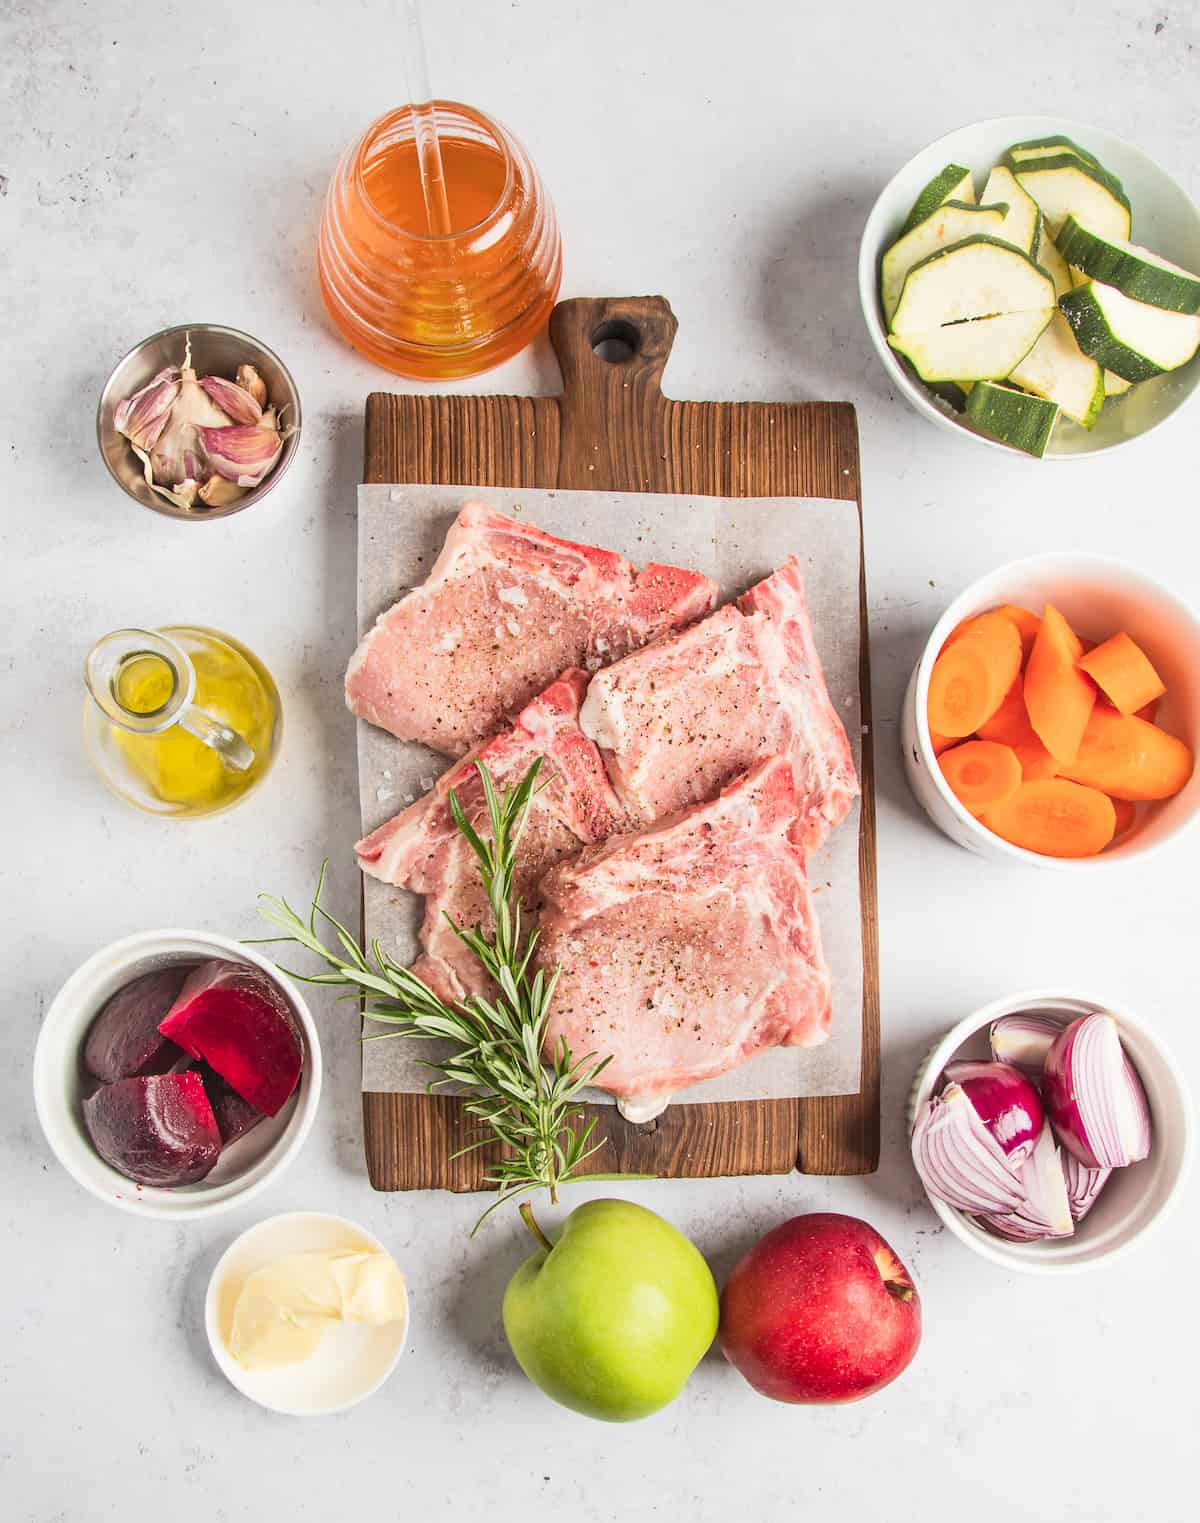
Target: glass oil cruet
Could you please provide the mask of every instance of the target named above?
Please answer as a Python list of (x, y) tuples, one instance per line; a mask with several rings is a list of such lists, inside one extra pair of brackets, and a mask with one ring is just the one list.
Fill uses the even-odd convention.
[(129, 628), (108, 633), (93, 646), (85, 661), (84, 735), (89, 759), (109, 787), (126, 801), (154, 814), (191, 817), (217, 813), (240, 801), (263, 779), (277, 752), (281, 731), (281, 707), (278, 692), (268, 671), (248, 649), (229, 636), (203, 627), (178, 625), (156, 630)]

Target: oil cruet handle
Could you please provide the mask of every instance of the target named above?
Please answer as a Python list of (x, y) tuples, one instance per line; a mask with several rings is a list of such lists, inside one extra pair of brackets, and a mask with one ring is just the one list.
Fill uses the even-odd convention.
[(198, 707), (189, 705), (179, 711), (176, 721), (183, 729), (219, 754), (225, 764), (238, 771), (246, 771), (254, 762), (254, 752), (242, 736), (219, 720)]
[[(247, 771), (256, 759), (253, 751), (242, 735), (192, 702), (196, 684), (195, 669), (183, 648), (161, 631), (132, 628), (112, 632), (99, 640), (89, 653), (85, 666), (85, 680), (91, 697), (110, 722), (133, 734), (161, 734), (177, 725), (217, 753), (226, 765), (237, 771)], [(128, 663), (153, 656), (170, 669), (171, 690), (160, 705), (144, 713), (128, 707), (118, 694), (120, 672)]]

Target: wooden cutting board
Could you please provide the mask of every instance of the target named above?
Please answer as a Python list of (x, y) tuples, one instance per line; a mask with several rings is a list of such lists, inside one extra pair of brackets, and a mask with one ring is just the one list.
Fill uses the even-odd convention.
[[(735, 496), (796, 496), (799, 523), (805, 496), (842, 500), (861, 519), (858, 443), (854, 408), (848, 403), (679, 402), (663, 396), (660, 382), (678, 325), (667, 301), (660, 297), (565, 300), (553, 310), (549, 335), (563, 374), (563, 393), (558, 397), (371, 395), (367, 399), (364, 480), (368, 483), (424, 483), (509, 488), (584, 489)], [(874, 1172), (879, 1153), (879, 1023), (875, 816), (865, 578), (860, 579), (862, 748), (862, 801), (859, 852), (864, 978), (860, 1088), (856, 1095), (712, 1104), (675, 1104), (648, 1125), (631, 1125), (611, 1105), (589, 1106), (604, 1144), (588, 1170), (654, 1173), (673, 1177), (802, 1172), (819, 1176)], [(379, 1190), (435, 1188), (481, 1190), (490, 1150), (452, 1157), (472, 1136), (458, 1098), (368, 1091), (363, 1094), (365, 1146), (371, 1183)]]

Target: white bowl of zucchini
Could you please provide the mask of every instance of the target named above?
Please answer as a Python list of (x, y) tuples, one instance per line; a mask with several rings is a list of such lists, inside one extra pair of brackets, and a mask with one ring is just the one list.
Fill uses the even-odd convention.
[(868, 217), (859, 252), (860, 297), (871, 341), (899, 390), (924, 417), (988, 445), (1041, 458), (1074, 459), (1141, 438), (1181, 408), (1200, 385), (1200, 211), (1169, 175), (1133, 146), (1100, 129), (1057, 117), (1013, 116), (974, 124), (942, 137), (905, 165), (884, 189)]

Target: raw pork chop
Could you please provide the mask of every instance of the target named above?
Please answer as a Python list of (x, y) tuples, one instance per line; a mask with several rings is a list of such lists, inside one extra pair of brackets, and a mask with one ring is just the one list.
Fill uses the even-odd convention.
[(788, 759), (773, 756), (730, 784), (719, 797), (642, 833), (616, 839), (550, 871), (543, 880), (539, 964), (560, 969), (547, 1035), (548, 1044), (564, 1036), (574, 1054), (611, 1057), (597, 1084), (615, 1095), (629, 1120), (646, 1120), (663, 1110), (677, 1090), (730, 1069), (765, 1047), (815, 1045), (827, 1038), (832, 996), (801, 850), (791, 835), (797, 822), (796, 785)]
[(420, 741), (446, 754), (461, 755), (487, 737), (571, 665), (594, 669), (700, 617), (716, 604), (716, 584), (696, 572), (654, 563), (639, 571), (617, 553), (561, 540), (476, 502), (464, 505), (426, 581), (383, 614), (359, 645), (346, 674), (346, 697), (352, 712), (403, 739)]
[(588, 680), (586, 672), (572, 668), (527, 706), (511, 727), (450, 768), (429, 793), (358, 843), (356, 850), (361, 869), (380, 880), (427, 895), (421, 937), (424, 953), (412, 970), (447, 1001), (487, 987), (478, 964), (445, 920), (448, 912), (459, 925), (491, 924), (489, 909), (473, 852), (455, 825), (447, 797), (451, 788), (479, 833), (488, 836), (486, 802), (474, 761), (484, 761), (497, 785), (515, 785), (538, 757), (545, 758), (538, 782), (547, 782), (532, 802), (518, 852), (515, 889), (529, 909), (536, 910), (536, 885), (546, 869), (589, 844), (604, 840), (622, 824), (621, 808), (607, 781), (597, 749), (578, 729), (578, 711)]
[(812, 849), (846, 816), (859, 789), (845, 730), (830, 700), (814, 643), (798, 562), (794, 558), (737, 600), (688, 629), (628, 656), (594, 675), (581, 714), (582, 729), (600, 746), (614, 787), (632, 816), (648, 823), (714, 795), (730, 779), (767, 756), (785, 753), (792, 762), (800, 811), (799, 841)]

